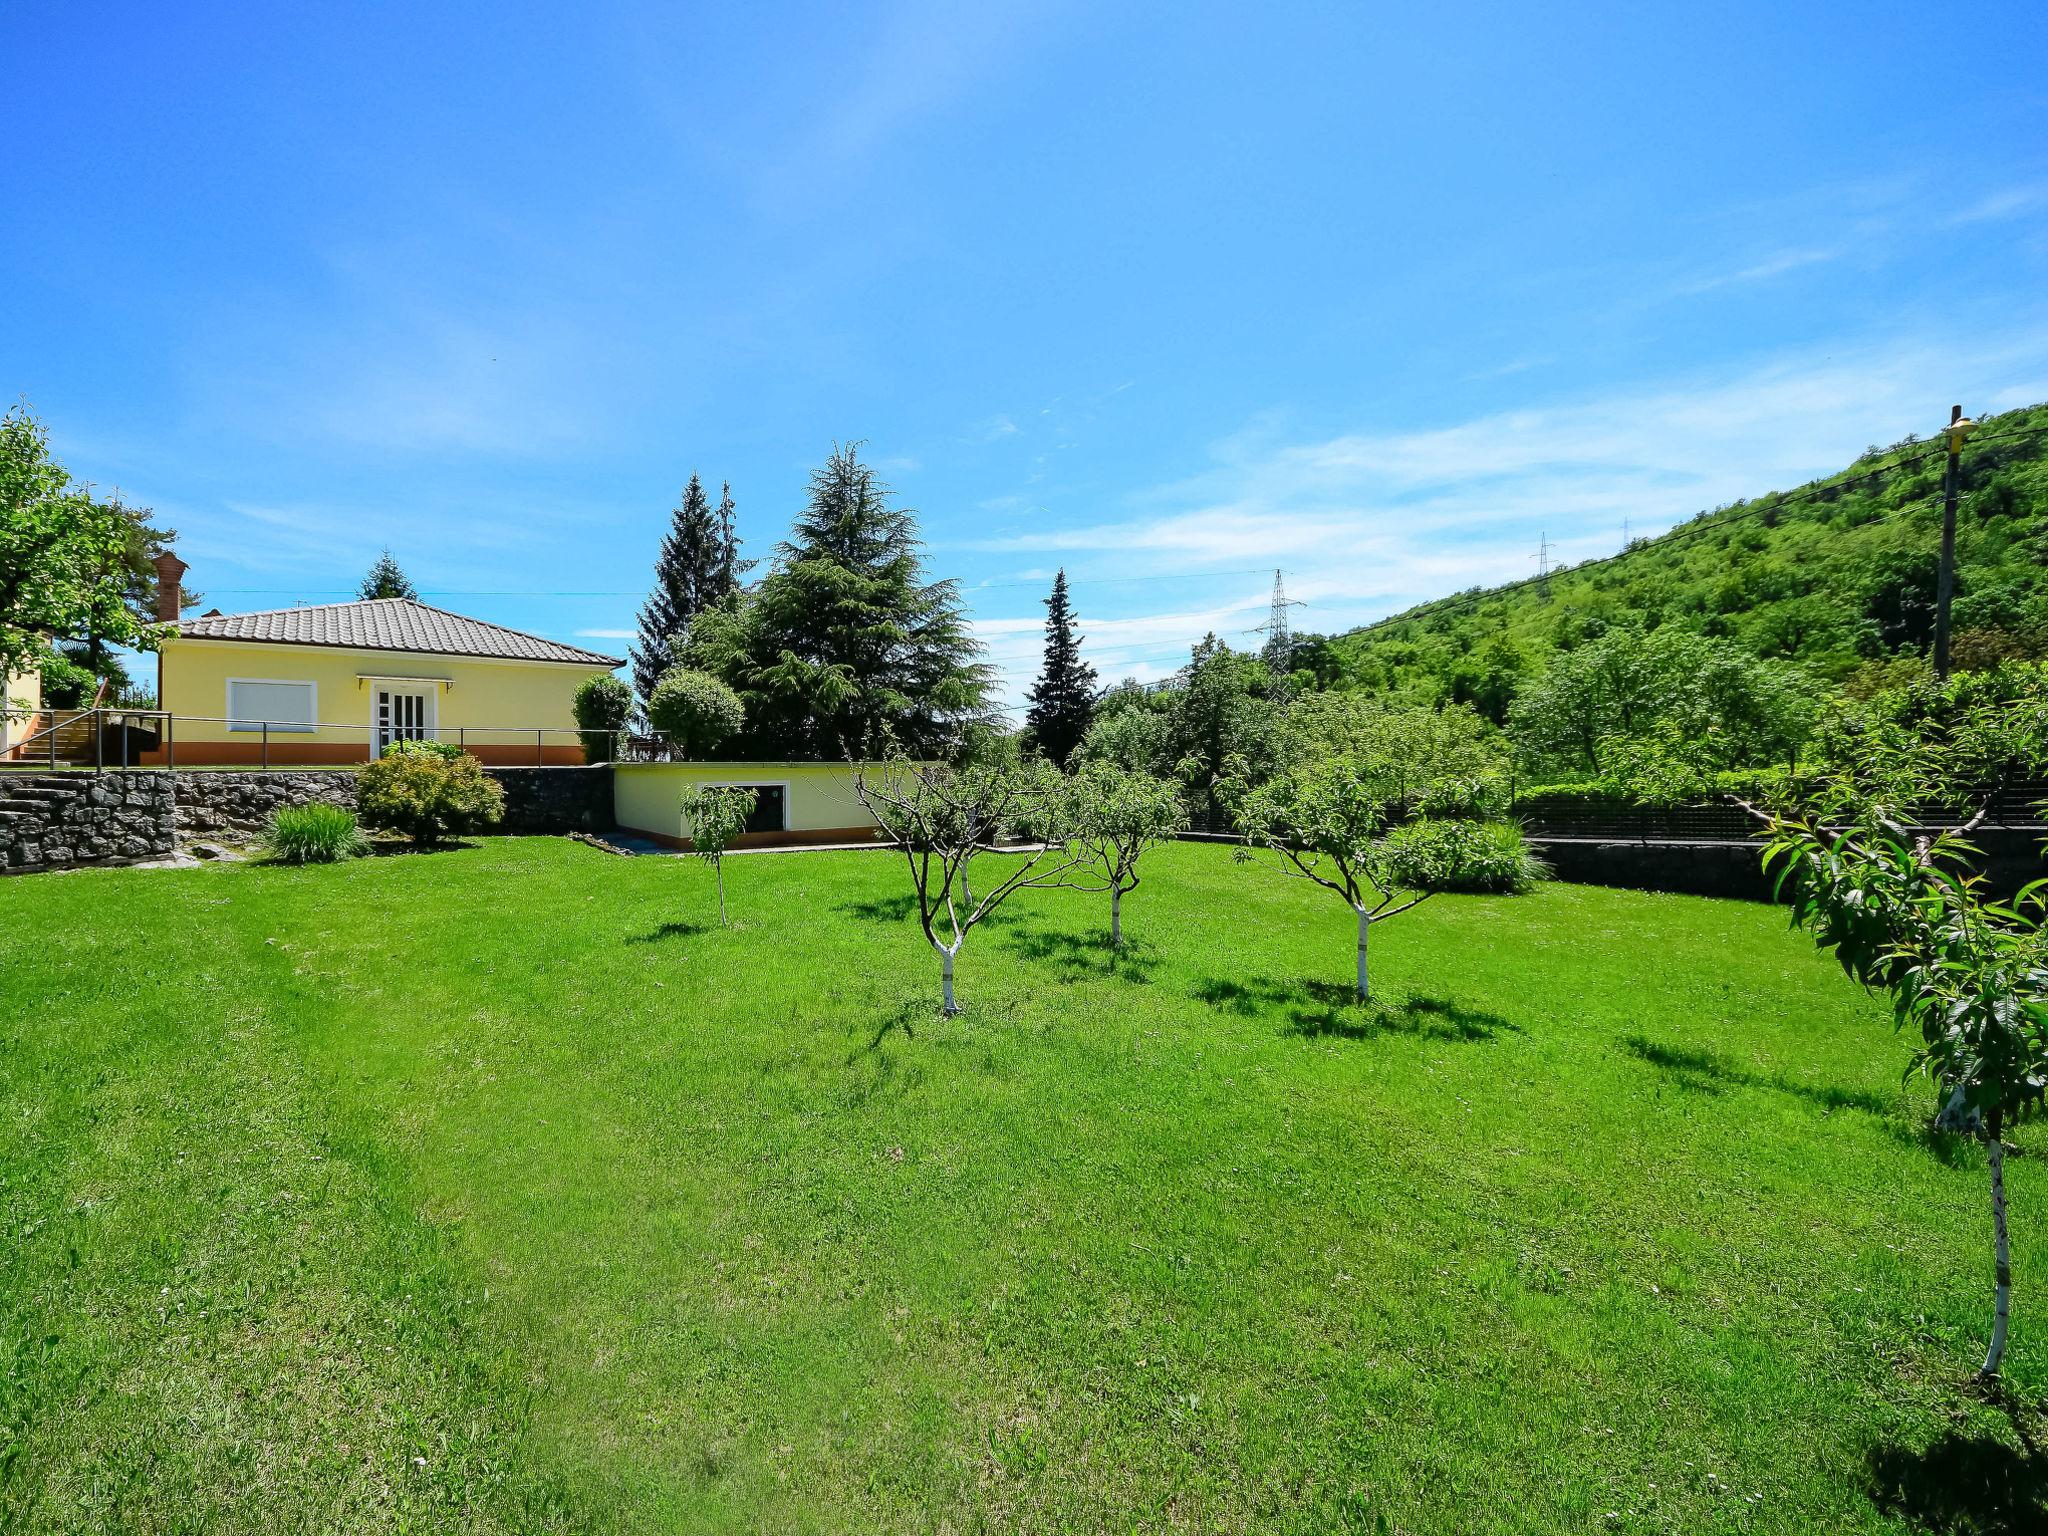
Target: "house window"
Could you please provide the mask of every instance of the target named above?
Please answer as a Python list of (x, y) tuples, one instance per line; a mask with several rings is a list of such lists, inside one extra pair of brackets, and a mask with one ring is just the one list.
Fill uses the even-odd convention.
[(756, 798), (743, 829), (748, 834), (782, 831), (786, 829), (786, 787), (780, 784), (758, 785), (736, 784), (728, 787), (751, 790)]
[(227, 713), (230, 731), (261, 731), (267, 723), (269, 731), (308, 732), (315, 730), (317, 721), (315, 685), (309, 681), (230, 679), (227, 684)]

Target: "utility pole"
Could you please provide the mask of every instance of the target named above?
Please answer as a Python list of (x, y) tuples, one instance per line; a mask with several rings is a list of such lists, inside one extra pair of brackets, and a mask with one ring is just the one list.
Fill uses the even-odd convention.
[(1305, 603), (1286, 598), (1281, 570), (1276, 569), (1268, 622), (1245, 632), (1262, 634), (1266, 637), (1263, 649), (1275, 697), (1283, 697), (1290, 672), (1293, 647), (1288, 609)]
[(1937, 679), (1947, 679), (1950, 671), (1950, 614), (1955, 574), (1955, 545), (1960, 472), (1960, 452), (1975, 423), (1962, 415), (1960, 404), (1952, 407), (1951, 421), (1944, 430), (1947, 452), (1944, 492), (1944, 506), (1937, 587), (1934, 641), (1934, 669)]

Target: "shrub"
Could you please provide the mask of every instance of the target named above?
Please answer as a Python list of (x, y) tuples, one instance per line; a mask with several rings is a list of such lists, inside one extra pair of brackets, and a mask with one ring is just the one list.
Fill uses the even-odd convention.
[(420, 738), (395, 740), (384, 748), (383, 757), (412, 755), (429, 757), (447, 761), (454, 761), (465, 756), (462, 748), (455, 744), (436, 739)]
[(673, 668), (661, 678), (648, 702), (648, 721), (684, 756), (704, 756), (742, 728), (746, 714), (739, 696), (723, 682), (709, 674), (685, 668)]
[(367, 844), (358, 827), (356, 815), (340, 806), (319, 802), (283, 808), (275, 814), (262, 844), (269, 858), (287, 864), (332, 863), (355, 857), (366, 851)]
[(632, 689), (623, 681), (610, 673), (587, 679), (577, 688), (572, 700), (572, 712), (580, 731), (586, 761), (594, 763), (613, 760), (617, 753), (618, 734), (624, 730), (632, 704)]
[(502, 818), (504, 790), (486, 775), (476, 759), (451, 748), (443, 751), (434, 743), (412, 742), (397, 744), (359, 772), (358, 803), (362, 818), (372, 826), (399, 832), (423, 848), (446, 838), (497, 823)]

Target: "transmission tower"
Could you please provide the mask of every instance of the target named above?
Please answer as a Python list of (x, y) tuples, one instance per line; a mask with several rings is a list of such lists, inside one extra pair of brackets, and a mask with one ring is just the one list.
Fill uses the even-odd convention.
[(1549, 570), (1549, 558), (1546, 532), (1540, 536), (1539, 551), (1535, 557), (1539, 564), (1539, 577), (1547, 577)]
[(1268, 622), (1245, 632), (1265, 635), (1263, 654), (1276, 691), (1283, 690), (1291, 670), (1292, 647), (1291, 626), (1288, 611), (1291, 607), (1306, 606), (1303, 602), (1286, 598), (1282, 572), (1276, 568)]

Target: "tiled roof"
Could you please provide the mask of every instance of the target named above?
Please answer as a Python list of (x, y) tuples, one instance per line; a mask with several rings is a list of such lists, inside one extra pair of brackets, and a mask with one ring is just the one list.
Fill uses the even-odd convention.
[(453, 613), (404, 598), (389, 598), (196, 618), (180, 621), (177, 632), (184, 637), (283, 644), (297, 644), (518, 660), (564, 662), (611, 668), (623, 665), (622, 660)]

